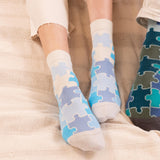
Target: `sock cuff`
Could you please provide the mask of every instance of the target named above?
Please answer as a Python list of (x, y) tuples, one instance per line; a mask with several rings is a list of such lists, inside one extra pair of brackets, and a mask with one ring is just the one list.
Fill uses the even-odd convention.
[(92, 35), (97, 32), (99, 31), (103, 31), (103, 30), (107, 31), (107, 32), (112, 34), (113, 30), (113, 25), (112, 21), (111, 21), (107, 19), (98, 19), (94, 21), (90, 24), (91, 32)]
[(71, 57), (70, 57), (69, 53), (65, 52), (67, 51), (61, 50), (54, 50), (56, 51), (52, 51), (52, 52), (48, 54), (46, 61), (47, 59), (47, 63), (50, 69), (53, 68), (51, 67), (59, 64), (57, 63), (64, 62), (65, 62), (66, 65), (70, 67), (72, 67)]

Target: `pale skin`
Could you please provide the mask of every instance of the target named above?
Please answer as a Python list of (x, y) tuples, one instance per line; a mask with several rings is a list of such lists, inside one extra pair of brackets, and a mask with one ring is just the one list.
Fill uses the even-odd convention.
[[(65, 29), (63, 26), (56, 24), (52, 23), (50, 24), (45, 24), (40, 27), (39, 27), (38, 31), (39, 35), (46, 58), (47, 56), (50, 52), (51, 52), (55, 50), (63, 50), (69, 53), (68, 40), (66, 27)], [(101, 19), (106, 18), (104, 19), (112, 20), (112, 0), (87, 0), (88, 11), (89, 11), (90, 22), (92, 22), (97, 19)]]

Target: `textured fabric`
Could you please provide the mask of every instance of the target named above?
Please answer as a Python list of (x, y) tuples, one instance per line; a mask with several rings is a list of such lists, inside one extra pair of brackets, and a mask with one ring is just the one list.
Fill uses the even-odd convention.
[[(83, 95), (79, 87), (79, 83), (77, 78), (73, 71), (72, 67), (72, 63), (70, 57), (70, 55), (66, 52), (62, 50), (56, 50), (52, 52), (47, 56), (47, 62), (51, 71), (52, 76), (53, 80), (53, 86), (55, 95), (58, 103), (59, 109), (59, 117), (62, 136), (66, 142), (80, 149), (87, 151), (94, 151), (99, 150), (104, 148), (104, 138), (101, 131), (100, 126), (97, 120), (91, 111), (87, 101)], [(92, 134), (95, 137), (90, 138)], [(81, 136), (81, 142), (78, 141)]]
[(97, 19), (91, 23), (92, 43), (93, 43), (92, 56), (91, 78), (91, 88), (89, 98), (89, 102), (91, 106), (93, 111), (100, 122), (103, 122), (109, 119), (114, 119), (120, 110), (120, 101), (119, 92), (117, 87), (117, 83), (115, 77), (114, 65), (115, 63), (115, 57), (113, 44), (112, 37), (113, 32), (112, 31), (112, 22), (106, 19)]
[(147, 28), (148, 24), (148, 19), (149, 19), (160, 22), (160, 1), (158, 0), (144, 0), (143, 3), (143, 5), (141, 9), (138, 14), (137, 18), (137, 22)]
[[(148, 25), (148, 29), (145, 41), (144, 42), (141, 54), (140, 61), (140, 67), (135, 81), (132, 87), (131, 93), (130, 93), (126, 107), (126, 112), (127, 114), (135, 124), (143, 128), (144, 129), (150, 130), (155, 129), (160, 130), (160, 118), (155, 119), (157, 118), (155, 117), (160, 117), (160, 38), (160, 24), (157, 22), (150, 20), (149, 19)], [(139, 121), (140, 123), (137, 122)]]
[(31, 35), (34, 40), (38, 35), (38, 28), (42, 25), (48, 23), (55, 23), (61, 25), (67, 29), (68, 32), (68, 0), (26, 0), (26, 5), (27, 11), (30, 17), (30, 21)]
[[(30, 37), (30, 31), (29, 18), (25, 10), (25, 0), (1, 0), (0, 3), (0, 64), (0, 142), (0, 160), (7, 160), (70, 160), (74, 159), (79, 160), (136, 160), (159, 160), (160, 154), (160, 132), (155, 130), (148, 132), (141, 129), (133, 125), (127, 116), (122, 112), (113, 120), (111, 120), (101, 125), (105, 138), (106, 146), (104, 150), (96, 153), (84, 152), (73, 148), (66, 144), (61, 135), (58, 113), (58, 105), (55, 97), (53, 93), (52, 77), (48, 67), (39, 41), (32, 41)], [(135, 20), (137, 14), (142, 4), (142, 1), (132, 0), (115, 0), (113, 7), (114, 13), (113, 17), (114, 31), (114, 41), (116, 57), (115, 69), (122, 102), (122, 110), (124, 111), (126, 101), (137, 72), (139, 63), (138, 59), (145, 36), (145, 32), (144, 28), (138, 25)], [(73, 62), (73, 69), (77, 76), (82, 91), (87, 98), (90, 86), (91, 45), (91, 41), (87, 8), (86, 4), (81, 0), (69, 0), (70, 24), (72, 23), (70, 35), (69, 44), (70, 44), (71, 58)]]

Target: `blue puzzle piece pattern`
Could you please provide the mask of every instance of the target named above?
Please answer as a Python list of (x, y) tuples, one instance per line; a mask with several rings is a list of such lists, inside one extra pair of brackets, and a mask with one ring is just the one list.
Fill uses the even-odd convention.
[(159, 90), (160, 90), (160, 74), (157, 73), (154, 77), (158, 80), (157, 84), (156, 82), (152, 82), (152, 88)]
[(160, 108), (156, 108), (152, 107), (151, 109), (151, 113), (152, 117), (160, 117)]
[(159, 37), (160, 37), (160, 32), (155, 32), (153, 28), (150, 28), (149, 32), (147, 33), (145, 41), (144, 40), (144, 45), (146, 48), (150, 48), (151, 45), (155, 45), (160, 46), (160, 40), (156, 38)]
[(152, 88), (151, 90), (151, 94), (150, 95), (146, 95), (146, 100), (150, 100), (150, 105), (151, 107), (155, 107), (160, 108), (160, 90)]
[[(154, 67), (158, 69), (158, 74), (160, 74), (160, 64), (153, 64)], [(160, 55), (159, 58), (160, 60)]]
[(101, 99), (102, 101), (102, 97), (96, 94), (99, 92), (92, 92), (91, 94), (90, 92), (89, 102), (91, 107), (95, 104), (99, 102)]
[(63, 89), (63, 90), (59, 98), (58, 98), (61, 103), (60, 102), (61, 109), (65, 104), (69, 105), (73, 102), (71, 102), (72, 99), (80, 96), (80, 94), (78, 93), (73, 92), (79, 88), (77, 86), (69, 87), (65, 86)]
[(112, 46), (112, 50), (111, 57), (114, 61), (115, 63), (115, 57), (114, 50), (114, 46)]
[(115, 94), (111, 93), (109, 90), (109, 88), (108, 88), (104, 91), (99, 91), (98, 94), (99, 96), (103, 97), (102, 100), (98, 101), (101, 102), (114, 102)]
[(76, 128), (71, 128), (73, 129), (68, 128), (67, 124), (64, 128), (61, 128), (62, 134), (62, 136), (67, 143), (68, 143), (68, 138), (72, 136), (73, 136), (73, 134), (76, 130)]
[(67, 72), (68, 68), (64, 62), (60, 62), (57, 66), (53, 66), (52, 65), (51, 72), (53, 79), (55, 79), (57, 75), (61, 76), (61, 77), (65, 75)]
[(105, 47), (110, 47), (112, 44), (111, 35), (109, 33), (105, 33), (101, 35), (97, 34), (95, 34), (93, 38), (93, 48), (95, 48), (99, 45), (97, 44), (101, 44)]
[(126, 109), (126, 112), (125, 112), (128, 117), (131, 117), (130, 109)]
[(94, 116), (90, 114), (90, 116), (89, 116), (91, 120), (91, 121), (88, 122), (89, 127), (94, 128), (100, 128), (99, 122), (98, 124), (96, 117), (95, 119), (95, 116)]
[(154, 72), (158, 71), (158, 68), (156, 68), (152, 65), (155, 64), (160, 64), (160, 60), (155, 60), (151, 59), (147, 56), (144, 56), (143, 60), (140, 62), (140, 68), (138, 72), (140, 75), (144, 74), (145, 71), (150, 71)]
[(117, 88), (115, 80), (116, 79), (112, 76), (106, 76), (106, 74), (104, 73), (99, 73), (101, 74), (97, 74), (96, 79), (94, 79), (94, 84), (93, 84), (95, 88), (96, 86), (98, 91), (103, 91), (107, 89), (105, 88), (109, 88), (109, 90), (110, 92), (115, 94), (115, 92)]
[(70, 72), (70, 75), (73, 76), (69, 78), (69, 81), (72, 82), (76, 82), (77, 86), (79, 86), (79, 83), (77, 78), (75, 74), (73, 73), (75, 72)]
[(129, 102), (129, 104), (130, 108), (135, 107), (137, 108), (137, 112), (141, 112), (141, 107), (149, 107), (150, 101), (148, 100), (146, 100), (146, 95), (149, 94), (150, 94), (150, 89), (142, 89), (142, 86), (139, 85), (137, 90), (133, 90), (132, 96), (134, 97), (133, 101), (131, 102)]
[[(63, 78), (63, 76), (68, 77), (66, 85), (62, 83), (64, 85), (62, 89), (62, 91), (59, 95), (55, 93), (59, 108), (59, 115), (61, 131), (63, 139), (68, 143), (69, 143), (69, 138), (70, 138), (76, 134), (82, 132), (84, 132), (96, 129), (96, 128), (100, 128), (100, 126), (97, 120), (91, 110), (88, 104), (88, 102), (83, 95), (79, 87), (79, 83), (77, 78), (72, 69), (66, 66), (65, 63), (60, 63), (57, 65), (52, 67), (51, 73), (52, 71), (53, 80), (57, 80), (55, 79), (61, 77)], [(76, 83), (71, 83), (74, 82)]]
[(92, 65), (91, 73), (91, 77), (95, 77), (96, 75), (96, 70), (97, 70), (101, 67)]
[[(153, 78), (147, 78), (150, 79), (155, 79), (158, 81), (151, 81), (147, 88), (143, 89), (143, 84), (145, 84), (145, 82), (140, 82), (139, 80), (138, 88), (134, 89), (134, 83), (133, 85), (126, 104), (126, 113), (129, 117), (136, 118), (138, 118), (133, 115), (132, 116), (130, 109), (132, 108), (136, 108), (138, 115), (140, 112), (143, 116), (146, 114), (142, 114), (142, 108), (145, 107), (149, 108), (150, 112), (150, 117), (160, 117), (160, 32), (155, 32), (153, 28), (150, 28), (150, 29), (147, 34), (146, 39), (144, 43), (144, 47), (147, 48), (153, 48), (151, 51), (154, 50), (154, 47), (159, 47), (159, 52), (155, 52), (158, 54), (157, 58), (149, 58), (149, 55), (146, 54), (148, 53), (147, 51), (141, 59), (142, 59), (140, 63), (140, 68), (137, 74), (142, 76), (142, 77), (146, 74), (144, 73), (149, 71), (155, 74), (149, 74), (153, 76)], [(145, 116), (140, 118), (144, 118), (145, 120)], [(144, 52), (146, 50), (143, 50), (143, 54)], [(147, 81), (146, 85), (148, 83)]]
[(74, 116), (75, 120), (73, 122), (69, 123), (69, 127), (72, 128), (76, 128), (76, 132), (73, 134), (75, 134), (86, 131), (93, 130), (94, 128), (89, 126), (88, 123), (90, 121), (91, 121), (90, 117), (88, 115), (81, 117), (78, 116), (80, 115), (76, 115)]
[(113, 64), (109, 61), (110, 60), (106, 58), (102, 61), (96, 62), (96, 64), (95, 65), (100, 67), (94, 71), (98, 74), (101, 73), (106, 73), (106, 75), (110, 75), (114, 76), (114, 68)]
[(115, 84), (117, 87), (115, 91), (116, 95), (115, 99), (114, 97), (114, 102), (116, 102), (120, 107), (121, 103), (120, 97), (119, 93), (117, 83)]
[[(109, 36), (112, 36), (105, 33), (101, 35), (96, 34), (93, 38), (93, 45), (92, 58), (91, 77), (91, 88), (89, 98), (89, 103), (91, 107), (95, 104), (103, 102), (109, 102), (116, 103), (119, 107), (121, 103), (117, 85), (115, 77), (114, 69), (115, 57), (113, 44), (111, 39), (109, 39)], [(98, 57), (98, 52), (96, 52), (96, 47), (99, 45), (97, 44), (101, 44), (101, 47), (107, 47), (111, 48), (111, 52), (109, 53), (103, 53), (105, 54), (109, 54), (110, 58), (111, 59), (109, 59), (107, 55), (103, 60), (97, 60), (96, 62), (95, 55)], [(112, 63), (111, 60), (109, 60), (112, 59), (113, 61)]]
[(73, 97), (72, 102), (70, 105), (66, 105), (61, 109), (60, 110), (59, 115), (60, 119), (60, 123), (62, 132), (62, 135), (66, 142), (68, 143), (68, 139), (72, 136), (78, 133), (88, 131), (93, 130), (97, 128), (100, 128), (100, 126), (97, 120), (93, 114), (90, 108), (86, 99), (85, 100), (83, 96), (80, 96), (80, 98), (74, 98)]

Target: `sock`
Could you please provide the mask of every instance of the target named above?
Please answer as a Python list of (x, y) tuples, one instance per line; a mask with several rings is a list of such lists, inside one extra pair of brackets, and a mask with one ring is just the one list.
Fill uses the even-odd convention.
[(48, 65), (51, 71), (53, 80), (53, 86), (55, 95), (58, 103), (59, 109), (59, 116), (62, 135), (62, 136), (67, 143), (82, 150), (87, 151), (93, 151), (100, 150), (105, 147), (104, 146), (104, 138), (99, 124), (97, 120), (90, 109), (90, 108), (87, 101), (80, 90), (78, 81), (73, 71), (70, 56), (69, 54), (62, 50), (57, 50), (50, 53), (47, 58)]
[(141, 53), (140, 62), (140, 67), (135, 81), (132, 87), (126, 106), (126, 114), (130, 117), (134, 124), (142, 128), (143, 129), (148, 131), (153, 129), (160, 130), (160, 23), (150, 20), (148, 22), (148, 29)]
[(89, 102), (91, 107), (99, 122), (103, 122), (109, 119), (113, 119), (117, 115), (120, 110), (120, 99), (116, 81), (115, 77), (114, 68), (115, 59), (114, 50), (112, 39), (112, 22), (106, 19), (98, 19), (91, 23), (91, 31), (93, 46), (92, 53), (92, 57), (91, 78), (91, 88), (89, 98)]

